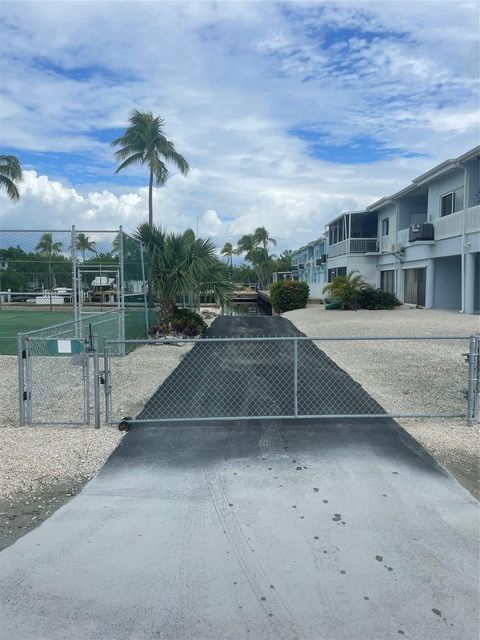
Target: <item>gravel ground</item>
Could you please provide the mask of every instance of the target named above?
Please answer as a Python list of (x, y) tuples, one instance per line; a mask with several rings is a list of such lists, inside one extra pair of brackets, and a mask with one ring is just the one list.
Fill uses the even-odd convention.
[[(37, 525), (78, 491), (95, 474), (118, 444), (122, 435), (117, 429), (103, 427), (98, 431), (91, 427), (53, 426), (42, 426), (18, 428), (17, 361), (15, 356), (0, 356), (0, 427), (0, 500), (0, 550)], [(144, 345), (124, 357), (112, 359), (113, 406), (116, 416), (135, 416), (146, 401), (177, 365), (191, 346), (162, 345), (156, 346)], [(35, 404), (35, 417), (46, 420), (78, 420), (81, 409), (82, 386), (81, 379), (67, 363), (67, 358), (37, 358), (34, 375), (41, 390)], [(52, 365), (55, 369), (54, 385), (52, 382)]]
[[(466, 388), (467, 370), (463, 355), (468, 349), (468, 341), (409, 342), (408, 341), (317, 342), (318, 346), (337, 364), (351, 375), (389, 413), (437, 413), (466, 411), (463, 393)], [(402, 307), (394, 311), (326, 311), (322, 305), (312, 305), (304, 309), (283, 314), (307, 335), (331, 337), (376, 336), (438, 336), (469, 335), (478, 333), (480, 324), (478, 316), (435, 310), (422, 310)], [(399, 423), (475, 495), (479, 497), (479, 425), (470, 428), (462, 418), (397, 419)]]

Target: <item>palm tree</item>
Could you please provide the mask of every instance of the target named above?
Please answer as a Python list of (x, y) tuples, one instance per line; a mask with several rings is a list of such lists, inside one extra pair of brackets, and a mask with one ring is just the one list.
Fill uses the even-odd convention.
[(197, 238), (191, 228), (182, 234), (166, 233), (157, 226), (144, 223), (138, 227), (135, 235), (146, 247), (149, 269), (149, 281), (160, 299), (160, 305), (157, 322), (161, 330), (168, 331), (170, 320), (175, 311), (177, 298), (192, 292), (197, 296), (209, 294), (214, 296), (219, 303), (225, 304), (233, 288), (228, 276), (228, 267), (216, 257), (214, 244), (208, 239)]
[(268, 252), (269, 244), (276, 246), (277, 243), (275, 239), (271, 237), (265, 227), (257, 227), (253, 234), (247, 234), (241, 237), (238, 242), (237, 251), (240, 254), (245, 254), (245, 260), (251, 263), (257, 273), (260, 289), (268, 288), (272, 269), (271, 266), (272, 256)]
[(345, 275), (339, 275), (334, 277), (330, 283), (326, 284), (323, 288), (323, 292), (329, 294), (333, 300), (338, 301), (344, 310), (356, 310), (360, 308), (360, 303), (359, 299), (362, 292), (369, 287), (369, 286), (358, 271), (352, 271)]
[(276, 247), (278, 242), (270, 236), (268, 232), (264, 226), (257, 228), (253, 234), (256, 242), (257, 246), (261, 245), (264, 251), (267, 251), (269, 244), (271, 244)]
[(35, 248), (35, 249), (40, 255), (51, 258), (56, 255), (60, 254), (62, 247), (62, 242), (53, 242), (53, 233), (49, 232), (43, 234)]
[(83, 262), (85, 263), (85, 254), (88, 250), (95, 254), (97, 253), (96, 249), (95, 242), (90, 240), (88, 236), (85, 233), (81, 232), (76, 234), (75, 246), (76, 250), (81, 251), (82, 253)]
[(14, 155), (0, 155), (0, 187), (5, 189), (9, 198), (14, 201), (19, 201), (20, 195), (18, 188), (18, 183), (22, 182), (23, 178), (23, 174), (20, 162)]
[(110, 145), (121, 147), (115, 153), (115, 158), (122, 163), (116, 169), (115, 174), (128, 167), (135, 164), (146, 165), (149, 171), (149, 225), (153, 226), (153, 183), (155, 178), (157, 186), (165, 184), (169, 174), (168, 169), (165, 162), (172, 162), (184, 176), (189, 172), (189, 165), (186, 159), (176, 151), (174, 143), (167, 139), (163, 129), (165, 122), (160, 116), (154, 117), (152, 113), (134, 110), (129, 119), (130, 124), (125, 131), (124, 135), (114, 140)]
[(235, 254), (235, 250), (233, 246), (230, 242), (226, 242), (223, 247), (221, 251), (221, 253), (227, 260), (227, 264), (229, 265), (231, 278), (232, 278), (233, 274), (233, 255)]
[[(41, 255), (48, 258), (49, 274), (49, 286), (51, 292), (56, 286), (55, 276), (52, 267), (52, 258), (55, 256), (60, 254), (62, 247), (62, 242), (54, 242), (52, 233), (45, 233), (41, 236), (40, 240), (34, 249)], [(50, 310), (52, 307), (51, 300), (50, 302)]]

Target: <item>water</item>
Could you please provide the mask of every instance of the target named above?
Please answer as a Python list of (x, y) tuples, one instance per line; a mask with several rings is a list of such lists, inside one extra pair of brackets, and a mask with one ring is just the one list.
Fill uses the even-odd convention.
[(223, 311), (223, 315), (230, 316), (251, 316), (264, 315), (263, 311), (256, 303), (252, 302), (242, 302), (238, 303), (232, 303), (224, 307)]

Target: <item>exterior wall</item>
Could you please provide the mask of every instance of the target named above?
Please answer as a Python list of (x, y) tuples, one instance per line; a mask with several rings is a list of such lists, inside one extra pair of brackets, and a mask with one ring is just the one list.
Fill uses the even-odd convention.
[(448, 256), (450, 257), (436, 258), (435, 263), (434, 296), (434, 307), (441, 309), (452, 309), (461, 310), (461, 255)]
[[(396, 230), (397, 224), (396, 205), (393, 203), (383, 207), (378, 210), (378, 232), (379, 250), (381, 253), (390, 252), (392, 244), (395, 244), (396, 240)], [(388, 218), (389, 220), (389, 234), (385, 236), (382, 234), (383, 222)]]
[(327, 279), (326, 272), (327, 274), (326, 265), (317, 266), (315, 263), (316, 259), (321, 257), (326, 252), (324, 240), (319, 240), (301, 248), (292, 254), (292, 266), (298, 266), (300, 263), (305, 265), (304, 269), (299, 269), (291, 273), (295, 278), (308, 284), (310, 289), (310, 298), (318, 299), (323, 297), (322, 289)]
[(464, 186), (464, 173), (463, 169), (457, 169), (444, 176), (433, 181), (428, 187), (428, 221), (434, 222), (440, 217), (441, 207), (441, 196), (458, 188)]

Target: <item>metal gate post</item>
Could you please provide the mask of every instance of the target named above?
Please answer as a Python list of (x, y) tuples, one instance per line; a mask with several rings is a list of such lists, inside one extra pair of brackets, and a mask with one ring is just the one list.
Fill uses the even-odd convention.
[(473, 426), (475, 421), (476, 410), (478, 365), (477, 361), (478, 357), (478, 345), (477, 338), (472, 336), (469, 342), (468, 365), (468, 379), (467, 402), (467, 423), (469, 426)]
[(98, 338), (95, 334), (93, 337), (93, 345), (94, 371), (93, 375), (94, 377), (94, 412), (95, 428), (98, 429), (100, 428), (100, 378), (99, 357)]
[(294, 355), (294, 416), (298, 418), (298, 341), (295, 337), (293, 341)]
[(25, 392), (24, 397), (26, 397), (25, 404), (25, 416), (26, 424), (32, 425), (33, 420), (32, 407), (32, 359), (30, 347), (30, 341), (24, 337), (25, 363)]
[(110, 382), (110, 359), (109, 346), (105, 341), (104, 352), (104, 375), (105, 397), (105, 422), (107, 426), (110, 424), (111, 413), (110, 402), (110, 395), (111, 391)]
[(144, 252), (143, 243), (140, 243), (141, 267), (142, 271), (143, 295), (144, 304), (145, 322), (145, 335), (148, 336), (149, 334), (149, 313), (147, 299), (147, 294), (145, 274), (145, 269)]
[(17, 340), (18, 352), (18, 364), (19, 396), (19, 427), (25, 427), (25, 403), (26, 399), (25, 394), (26, 394), (24, 372), (24, 362), (26, 357), (25, 340), (23, 335), (19, 335)]
[(83, 358), (82, 369), (83, 376), (84, 394), (83, 400), (84, 408), (84, 424), (90, 424), (90, 377), (89, 373), (90, 369), (89, 364), (89, 339), (84, 337), (82, 357)]

